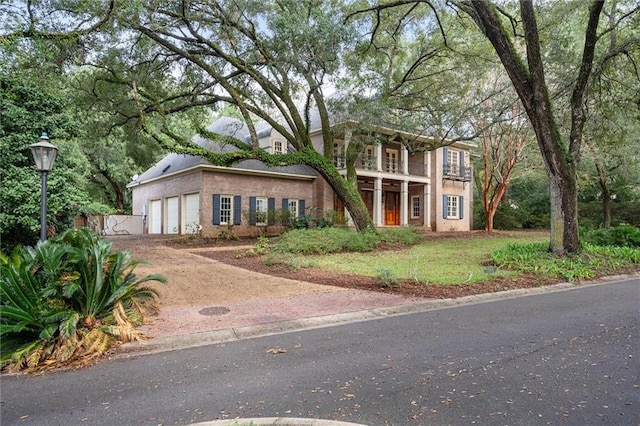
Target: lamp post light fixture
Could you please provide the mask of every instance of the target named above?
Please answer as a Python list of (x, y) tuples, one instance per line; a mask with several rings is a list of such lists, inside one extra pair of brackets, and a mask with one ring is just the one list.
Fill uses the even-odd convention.
[(39, 142), (30, 145), (37, 171), (38, 169), (41, 173), (41, 222), (40, 241), (46, 241), (47, 237), (46, 217), (47, 207), (47, 173), (52, 170), (55, 159), (57, 154), (58, 148), (49, 142), (49, 139), (47, 133), (43, 132)]

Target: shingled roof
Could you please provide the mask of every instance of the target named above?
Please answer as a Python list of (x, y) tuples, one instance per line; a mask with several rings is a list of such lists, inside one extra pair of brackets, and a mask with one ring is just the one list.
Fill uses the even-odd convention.
[[(148, 169), (127, 186), (132, 186), (157, 179), (200, 166), (205, 167), (213, 165), (199, 156), (170, 153), (152, 167)], [(309, 167), (305, 165), (298, 165), (274, 167), (269, 167), (258, 160), (244, 160), (233, 166), (223, 168), (231, 171), (236, 170), (240, 172), (272, 173), (294, 175), (310, 177), (316, 177), (316, 173)], [(221, 117), (207, 128), (209, 132), (232, 137), (250, 143), (250, 136), (247, 126), (240, 120), (229, 117)], [(198, 145), (216, 152), (222, 153), (234, 151), (238, 149), (230, 145), (221, 145), (197, 134), (191, 140)], [(256, 129), (259, 137), (265, 137), (270, 135), (272, 130), (271, 126), (266, 125)]]

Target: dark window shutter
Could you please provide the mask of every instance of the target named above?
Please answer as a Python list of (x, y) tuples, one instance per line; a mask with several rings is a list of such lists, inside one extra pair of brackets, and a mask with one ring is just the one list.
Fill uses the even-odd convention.
[(284, 211), (288, 211), (288, 198), (283, 198), (282, 201), (282, 210)]
[(459, 218), (462, 219), (464, 218), (464, 198), (463, 196), (459, 196), (458, 202), (459, 204)]
[(233, 219), (234, 225), (240, 225), (241, 223), (241, 196), (237, 195), (235, 195), (233, 201)]
[(267, 221), (268, 225), (274, 225), (275, 221), (275, 198), (269, 198), (268, 201), (268, 209), (267, 216), (268, 220)]
[(218, 194), (213, 194), (213, 219), (212, 221), (214, 225), (219, 225), (220, 223), (220, 195)]
[(249, 225), (256, 225), (256, 218), (257, 214), (256, 209), (256, 196), (251, 196), (249, 202)]
[(450, 166), (448, 162), (448, 148), (444, 147), (446, 148), (443, 148), (443, 172), (445, 175), (449, 173), (450, 169)]
[(306, 216), (305, 211), (305, 201), (304, 199), (300, 199), (298, 203), (299, 213), (298, 211), (298, 216)]
[(448, 197), (447, 195), (443, 195), (443, 218), (446, 219), (447, 217), (447, 205)]

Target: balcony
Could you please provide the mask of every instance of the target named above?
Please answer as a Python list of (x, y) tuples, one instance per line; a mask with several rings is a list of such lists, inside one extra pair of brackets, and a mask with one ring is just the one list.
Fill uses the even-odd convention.
[(453, 180), (465, 182), (471, 182), (471, 168), (462, 165), (449, 163), (445, 163), (443, 166), (443, 179)]
[(356, 167), (363, 170), (373, 171), (377, 170), (377, 158), (378, 157), (369, 155), (369, 156), (360, 157), (357, 162)]
[(398, 174), (402, 173), (402, 165), (401, 161), (398, 160), (393, 158), (385, 158), (383, 161), (383, 171), (387, 172), (388, 173), (394, 173)]

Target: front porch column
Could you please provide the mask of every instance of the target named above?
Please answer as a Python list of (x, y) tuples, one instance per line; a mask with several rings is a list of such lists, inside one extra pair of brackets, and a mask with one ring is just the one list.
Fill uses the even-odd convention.
[(401, 181), (400, 208), (400, 225), (404, 226), (408, 225), (409, 221), (409, 199), (408, 195), (409, 191), (409, 186), (408, 181)]
[(374, 182), (373, 207), (373, 220), (376, 227), (380, 227), (384, 225), (383, 209), (382, 184), (382, 178), (376, 178)]
[(401, 171), (403, 175), (408, 175), (409, 173), (408, 160), (408, 152), (407, 148), (403, 145), (401, 149), (400, 155), (401, 164), (402, 168)]
[(376, 171), (380, 172), (381, 171), (383, 170), (383, 151), (382, 144), (378, 143), (376, 144), (375, 145), (376, 167)]
[(431, 190), (430, 185), (428, 182), (424, 187), (424, 206), (423, 221), (425, 227), (431, 227)]

